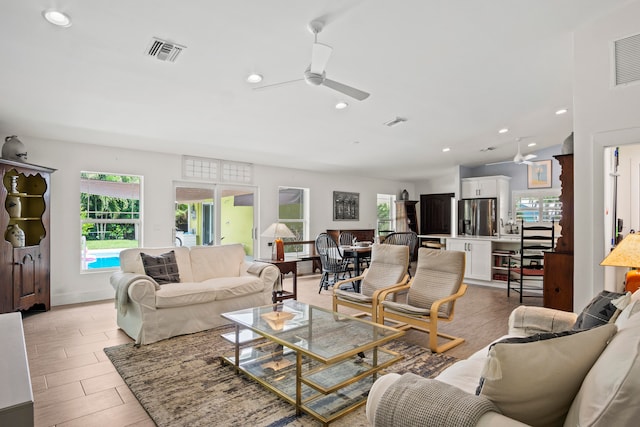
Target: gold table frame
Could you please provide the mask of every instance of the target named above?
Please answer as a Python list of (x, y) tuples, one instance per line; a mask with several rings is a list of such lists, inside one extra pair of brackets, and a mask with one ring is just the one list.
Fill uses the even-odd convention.
[(223, 358), (223, 362), (233, 365), (237, 373), (243, 373), (295, 406), (297, 415), (307, 413), (327, 426), (331, 422), (353, 411), (364, 404), (371, 386), (377, 377), (378, 372), (404, 358), (398, 353), (379, 347), (384, 344), (403, 335), (403, 331), (293, 300), (288, 300), (276, 304), (224, 313), (223, 317), (235, 324), (235, 331), (222, 336), (234, 344), (235, 351), (233, 356)]

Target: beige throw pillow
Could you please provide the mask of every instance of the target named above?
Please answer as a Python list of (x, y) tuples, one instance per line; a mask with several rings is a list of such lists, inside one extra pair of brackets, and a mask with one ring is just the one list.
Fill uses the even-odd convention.
[(588, 330), (546, 340), (521, 343), (496, 343), (491, 349), (487, 364), (492, 366), (491, 370), (500, 379), (484, 379), (480, 394), (489, 398), (505, 415), (532, 426), (562, 426), (564, 420), (572, 402), (579, 389), (584, 378), (611, 338), (616, 332), (616, 325), (608, 324)]

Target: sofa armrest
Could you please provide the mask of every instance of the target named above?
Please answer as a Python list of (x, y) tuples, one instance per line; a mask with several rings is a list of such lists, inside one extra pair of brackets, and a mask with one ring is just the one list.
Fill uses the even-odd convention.
[(261, 279), (266, 286), (270, 287), (270, 291), (276, 291), (278, 286), (280, 285), (280, 272), (279, 268), (272, 264), (260, 262), (245, 262), (241, 266), (240, 270), (242, 274), (256, 275)]
[(109, 281), (116, 291), (115, 300), (116, 298), (116, 307), (124, 313), (126, 313), (126, 303), (130, 300), (149, 307), (155, 307), (155, 293), (159, 286), (151, 277), (136, 273), (119, 271), (112, 274)]
[(531, 335), (536, 333), (565, 331), (572, 328), (577, 318), (577, 314), (559, 310), (541, 307), (525, 306), (519, 306), (511, 312), (509, 319), (509, 335), (517, 335), (522, 336)]
[[(366, 416), (367, 420), (371, 426), (376, 426), (376, 411), (380, 405), (386, 391), (396, 383), (402, 376), (396, 373), (389, 373), (377, 379), (370, 390), (366, 404)], [(479, 419), (476, 425), (478, 427), (521, 427), (527, 425), (515, 420), (507, 417), (497, 412), (488, 411), (484, 413)], [(425, 418), (423, 425), (432, 425)], [(447, 386), (455, 388), (454, 386), (446, 385)]]

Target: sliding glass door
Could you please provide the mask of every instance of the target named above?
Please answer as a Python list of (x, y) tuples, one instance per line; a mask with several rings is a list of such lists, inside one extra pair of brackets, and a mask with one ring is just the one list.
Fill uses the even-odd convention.
[(180, 246), (227, 244), (239, 243), (243, 245), (247, 256), (252, 257), (256, 250), (255, 231), (256, 214), (255, 203), (256, 192), (254, 187), (240, 186), (230, 186), (180, 182), (175, 184), (175, 245)]

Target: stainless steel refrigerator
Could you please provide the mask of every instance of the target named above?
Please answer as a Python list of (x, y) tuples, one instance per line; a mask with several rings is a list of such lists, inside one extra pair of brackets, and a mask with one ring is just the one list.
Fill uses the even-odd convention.
[(495, 236), (498, 234), (497, 229), (496, 210), (497, 212), (497, 198), (479, 198), (475, 199), (463, 199), (458, 201), (458, 235), (481, 236)]

